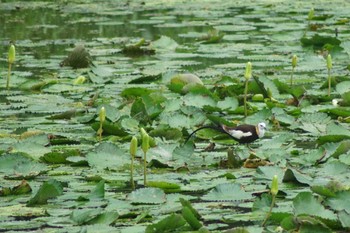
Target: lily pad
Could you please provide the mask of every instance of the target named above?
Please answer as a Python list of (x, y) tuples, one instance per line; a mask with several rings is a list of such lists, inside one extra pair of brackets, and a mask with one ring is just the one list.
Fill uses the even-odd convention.
[(293, 203), (294, 208), (296, 216), (306, 214), (308, 215), (315, 216), (325, 219), (334, 220), (338, 219), (337, 218), (337, 216), (331, 211), (325, 208), (311, 193), (307, 192), (304, 192), (300, 193), (294, 198)]
[(90, 166), (94, 167), (100, 170), (107, 169), (111, 169), (115, 170), (122, 169), (125, 165), (130, 163), (130, 156), (129, 156), (117, 146), (111, 143), (106, 142), (100, 144), (96, 146), (94, 150), (90, 152), (86, 155), (87, 160)]
[(246, 192), (242, 189), (241, 185), (237, 184), (234, 184), (229, 183), (225, 184), (220, 184), (215, 187), (207, 194), (202, 197), (203, 200), (210, 201), (239, 201), (248, 200), (252, 198), (252, 195)]
[(44, 164), (35, 161), (27, 157), (26, 154), (20, 153), (12, 153), (10, 154), (5, 154), (7, 155), (0, 156), (0, 173), (7, 176), (14, 178), (21, 179), (25, 179), (32, 178), (48, 170), (48, 167)]
[(130, 193), (128, 196), (128, 200), (129, 200), (134, 204), (160, 204), (165, 202), (166, 200), (166, 196), (163, 190), (158, 188), (142, 188), (144, 189), (139, 189)]
[(63, 194), (63, 188), (60, 182), (56, 181), (58, 180), (51, 179), (43, 183), (40, 188), (34, 196), (28, 202), (27, 206), (33, 206), (37, 205), (46, 204), (48, 200), (54, 198)]

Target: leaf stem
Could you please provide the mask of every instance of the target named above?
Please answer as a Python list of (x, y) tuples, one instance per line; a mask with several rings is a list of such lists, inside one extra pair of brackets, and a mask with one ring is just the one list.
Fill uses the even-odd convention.
[(132, 190), (135, 190), (135, 186), (133, 177), (134, 163), (134, 159), (132, 155), (131, 157), (131, 161), (130, 174), (130, 178), (131, 186)]
[(144, 152), (144, 162), (143, 160), (144, 164), (144, 186), (146, 186), (147, 182), (146, 175), (147, 177), (146, 164), (147, 166), (146, 161), (146, 153), (148, 152)]
[(248, 78), (245, 82), (244, 97), (244, 112), (246, 118), (247, 116), (247, 102), (248, 86), (248, 80), (249, 82)]
[(330, 96), (331, 82), (331, 69), (328, 69), (328, 96)]
[(103, 123), (101, 122), (100, 121), (100, 126), (97, 132), (97, 133), (99, 137), (99, 142), (103, 141), (102, 140), (103, 127)]
[(275, 201), (276, 195), (272, 195), (272, 199), (271, 204), (269, 211), (266, 216), (262, 224), (262, 226), (264, 226), (271, 215), (273, 207), (274, 207), (275, 203)]
[(8, 74), (6, 86), (6, 89), (9, 89), (10, 83), (11, 72), (11, 68), (12, 64), (10, 63), (9, 62)]

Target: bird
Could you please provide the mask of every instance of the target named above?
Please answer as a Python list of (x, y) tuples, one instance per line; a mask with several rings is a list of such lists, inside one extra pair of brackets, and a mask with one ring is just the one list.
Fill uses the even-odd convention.
[(241, 144), (247, 144), (253, 142), (258, 139), (263, 137), (265, 133), (266, 129), (266, 124), (263, 122), (261, 122), (256, 125), (244, 124), (233, 127), (231, 127), (224, 125), (209, 125), (203, 126), (197, 129), (190, 134), (186, 140), (185, 145), (189, 139), (197, 132), (200, 130), (205, 129), (213, 129), (225, 134), (229, 135), (230, 137), (236, 141)]

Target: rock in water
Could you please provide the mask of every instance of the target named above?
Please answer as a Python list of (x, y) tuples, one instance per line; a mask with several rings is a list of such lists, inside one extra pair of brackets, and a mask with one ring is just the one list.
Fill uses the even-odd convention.
[(92, 60), (90, 55), (83, 45), (79, 45), (74, 48), (74, 49), (68, 56), (68, 57), (63, 60), (60, 64), (60, 66), (70, 66), (75, 69), (80, 68), (87, 68), (91, 63), (92, 65)]

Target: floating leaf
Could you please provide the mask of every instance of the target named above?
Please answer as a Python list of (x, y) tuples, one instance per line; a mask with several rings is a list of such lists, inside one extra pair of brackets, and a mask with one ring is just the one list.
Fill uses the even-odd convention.
[(310, 38), (304, 37), (300, 39), (301, 43), (305, 46), (309, 46), (311, 45), (319, 47), (323, 47), (324, 45), (328, 44), (336, 46), (340, 45), (341, 41), (337, 38), (328, 36), (324, 36), (319, 34), (315, 34)]
[(85, 224), (94, 219), (102, 213), (102, 210), (100, 209), (75, 209), (77, 210), (73, 210), (71, 214), (70, 219), (74, 221), (76, 224), (81, 225)]
[(203, 200), (210, 201), (237, 201), (248, 200), (252, 198), (252, 195), (246, 192), (242, 189), (241, 185), (237, 184), (234, 184), (229, 183), (225, 184), (220, 184), (215, 187), (207, 194), (202, 197)]
[(47, 201), (50, 199), (54, 198), (63, 194), (63, 188), (60, 182), (56, 180), (52, 179), (49, 180), (43, 183), (37, 192), (34, 197), (31, 198), (28, 202), (27, 206), (32, 206), (36, 205), (47, 204)]
[(197, 230), (201, 228), (203, 226), (196, 217), (193, 213), (189, 207), (184, 206), (182, 210), (182, 215), (184, 218), (186, 220), (193, 230)]
[(349, 190), (345, 191), (337, 192), (334, 197), (328, 198), (326, 202), (332, 209), (339, 211), (345, 210), (348, 213), (350, 213), (350, 201), (349, 203), (350, 197), (350, 191)]
[(105, 142), (100, 144), (92, 151), (85, 155), (90, 166), (95, 167), (101, 170), (108, 168), (109, 169), (119, 169), (123, 168), (123, 166), (130, 163), (130, 157), (123, 151), (113, 144), (111, 143)]
[(128, 200), (129, 200), (134, 204), (160, 204), (165, 202), (166, 200), (166, 196), (163, 190), (158, 188), (143, 188), (132, 192), (128, 195)]
[(41, 159), (46, 162), (49, 163), (57, 164), (64, 163), (68, 163), (68, 161), (66, 159), (71, 156), (77, 156), (80, 154), (78, 150), (74, 149), (70, 149), (66, 150), (60, 150), (54, 151), (44, 154), (44, 155)]
[(329, 188), (325, 186), (319, 185), (315, 185), (311, 187), (311, 190), (316, 193), (320, 195), (322, 195), (328, 197), (335, 197), (335, 192)]
[(172, 128), (166, 125), (160, 125), (155, 129), (149, 132), (152, 137), (158, 137), (163, 138), (167, 140), (179, 140), (182, 136), (182, 132), (179, 130), (175, 128)]
[(93, 199), (100, 199), (104, 198), (105, 194), (105, 181), (103, 180), (101, 180), (91, 192), (88, 196), (88, 197), (90, 200)]
[(180, 185), (176, 184), (177, 183), (173, 183), (162, 181), (148, 181), (147, 184), (148, 187), (160, 188), (161, 189), (168, 192), (172, 190), (176, 191), (180, 191)]
[(6, 154), (2, 156), (0, 156), (0, 173), (4, 174), (4, 175), (19, 179), (26, 179), (34, 177), (48, 170), (47, 166), (41, 163), (34, 161), (26, 156), (25, 154), (21, 153), (12, 153), (10, 154)]
[(147, 47), (146, 40), (143, 38), (136, 42), (136, 43), (124, 46), (123, 50), (122, 48), (122, 53), (123, 53), (130, 56), (145, 55), (151, 55), (155, 54), (155, 50), (152, 48)]
[(145, 233), (155, 233), (170, 232), (175, 230), (185, 225), (186, 223), (185, 219), (181, 216), (183, 215), (175, 214), (171, 214), (158, 222), (150, 225), (146, 227)]
[(318, 113), (305, 114), (301, 116), (299, 120), (300, 120), (301, 125), (300, 128), (315, 135), (320, 135), (325, 133), (326, 131), (327, 126), (330, 122), (331, 120), (329, 116), (327, 114), (323, 113), (320, 113), (316, 112)]
[(194, 209), (191, 203), (189, 203), (191, 202), (183, 198), (178, 199), (180, 200), (182, 206), (185, 207), (189, 208), (194, 216), (198, 219), (201, 219), (201, 216), (196, 209)]
[(26, 180), (22, 180), (22, 182), (20, 184), (13, 187), (4, 187), (0, 188), (0, 196), (16, 195), (25, 194), (31, 192), (32, 190), (29, 184)]
[(235, 110), (238, 106), (239, 104), (237, 99), (233, 97), (226, 97), (223, 101), (219, 101), (216, 106), (222, 110), (227, 110), (231, 111)]
[(306, 184), (310, 185), (312, 183), (312, 179), (311, 177), (304, 174), (294, 169), (288, 168), (285, 173), (283, 177), (283, 182), (294, 182), (296, 181), (302, 184)]
[(171, 38), (167, 36), (161, 36), (158, 40), (154, 41), (151, 43), (151, 47), (156, 49), (156, 51), (168, 51), (175, 50), (178, 46), (178, 44)]
[(129, 87), (131, 88), (126, 88), (119, 94), (123, 97), (129, 99), (134, 99), (136, 97), (140, 97), (144, 95), (148, 95), (153, 92), (153, 91), (147, 88), (137, 87)]
[(350, 81), (345, 81), (338, 83), (336, 86), (336, 90), (339, 94), (343, 94), (349, 91), (350, 89)]
[(312, 193), (307, 192), (303, 192), (301, 193), (300, 193), (294, 198), (293, 203), (295, 213), (297, 216), (306, 214), (307, 215), (314, 216), (326, 219), (335, 220), (337, 219), (336, 215), (331, 211), (325, 208), (316, 198), (312, 196)]
[(344, 228), (349, 228), (350, 226), (350, 214), (348, 212), (344, 211), (340, 211), (338, 214), (339, 219), (341, 223)]
[(0, 216), (2, 217), (6, 216), (19, 217), (26, 217), (30, 216), (35, 217), (42, 217), (47, 216), (47, 211), (45, 208), (37, 207), (28, 207), (23, 204), (14, 204), (16, 205), (2, 206), (0, 208)]
[(26, 153), (32, 158), (36, 160), (40, 158), (45, 154), (51, 152), (50, 148), (49, 148), (45, 146), (49, 144), (49, 141), (47, 135), (41, 134), (40, 135), (36, 135), (32, 137), (27, 138), (13, 145), (14, 149), (17, 151), (21, 152)]

